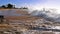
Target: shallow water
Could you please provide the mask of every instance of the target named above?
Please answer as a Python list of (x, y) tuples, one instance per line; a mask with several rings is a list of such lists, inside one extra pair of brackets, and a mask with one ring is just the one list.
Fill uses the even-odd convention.
[(22, 14), (18, 14), (14, 13), (18, 10), (7, 10), (3, 11), (5, 10), (0, 10), (0, 15), (9, 16), (23, 16)]

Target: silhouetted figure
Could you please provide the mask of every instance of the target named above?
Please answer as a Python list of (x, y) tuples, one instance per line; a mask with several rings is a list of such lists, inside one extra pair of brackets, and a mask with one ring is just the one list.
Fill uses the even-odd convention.
[(19, 9), (28, 9), (28, 7), (22, 7)]
[(4, 16), (0, 15), (0, 24), (3, 22)]

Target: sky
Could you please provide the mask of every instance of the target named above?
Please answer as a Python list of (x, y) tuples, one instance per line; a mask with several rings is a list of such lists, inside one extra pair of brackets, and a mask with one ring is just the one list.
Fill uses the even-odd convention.
[(9, 3), (10, 3), (16, 6), (17, 7), (25, 7), (23, 6), (28, 7), (33, 9), (37, 9), (48, 8), (55, 8), (60, 9), (60, 0), (0, 0), (0, 7), (1, 5), (5, 5)]

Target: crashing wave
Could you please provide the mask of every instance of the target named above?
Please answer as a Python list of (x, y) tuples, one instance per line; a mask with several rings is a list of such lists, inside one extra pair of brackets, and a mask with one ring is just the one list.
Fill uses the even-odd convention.
[(47, 10), (43, 11), (44, 10), (40, 11), (34, 10), (36, 11), (31, 12), (32, 17), (33, 16), (42, 17), (46, 19), (47, 20), (56, 22), (60, 22), (60, 14), (58, 14), (56, 10), (51, 10), (45, 11)]

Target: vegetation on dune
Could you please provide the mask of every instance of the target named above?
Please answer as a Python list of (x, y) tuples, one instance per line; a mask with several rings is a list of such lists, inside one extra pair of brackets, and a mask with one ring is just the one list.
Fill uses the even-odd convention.
[(15, 6), (11, 4), (6, 4), (8, 5), (4, 5), (0, 6), (0, 8), (15, 8)]
[(8, 8), (12, 8), (15, 7), (11, 4), (8, 4), (7, 7)]
[[(17, 9), (19, 8), (15, 7), (15, 5), (8, 3), (10, 4), (0, 6), (0, 10), (1, 8), (6, 9)], [(18, 9), (28, 9), (28, 7), (21, 7)]]
[(0, 8), (6, 8), (5, 4), (4, 6), (3, 4)]

